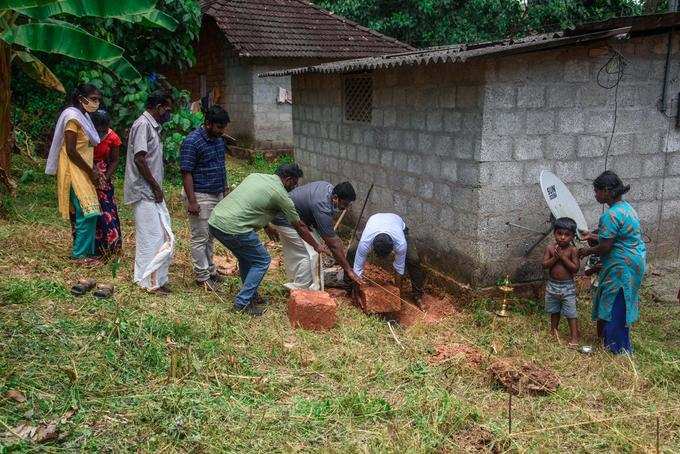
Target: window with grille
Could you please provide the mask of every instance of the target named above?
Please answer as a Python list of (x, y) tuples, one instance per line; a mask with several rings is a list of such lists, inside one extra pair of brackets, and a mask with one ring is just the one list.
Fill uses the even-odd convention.
[(365, 122), (370, 123), (372, 116), (372, 107), (373, 95), (372, 78), (369, 76), (352, 76), (344, 79), (344, 117), (346, 121), (361, 122)]

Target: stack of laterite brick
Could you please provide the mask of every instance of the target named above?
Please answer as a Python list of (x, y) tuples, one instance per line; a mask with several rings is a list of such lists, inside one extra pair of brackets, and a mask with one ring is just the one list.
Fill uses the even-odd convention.
[(328, 293), (321, 291), (295, 289), (297, 290), (291, 290), (288, 302), (288, 315), (291, 325), (295, 328), (301, 328), (311, 330), (329, 330), (336, 324), (337, 318), (336, 314), (337, 304), (333, 298)]

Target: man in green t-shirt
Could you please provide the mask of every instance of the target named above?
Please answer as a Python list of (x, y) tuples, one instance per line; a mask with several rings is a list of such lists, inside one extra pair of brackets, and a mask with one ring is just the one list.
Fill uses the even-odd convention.
[(210, 232), (214, 237), (233, 253), (238, 260), (240, 275), (243, 285), (235, 300), (235, 309), (253, 315), (260, 315), (264, 312), (263, 301), (256, 292), (269, 266), (271, 259), (266, 249), (262, 244), (256, 231), (267, 225), (280, 211), (301, 237), (319, 253), (329, 253), (328, 248), (316, 241), (305, 224), (301, 221), (288, 192), (296, 187), (299, 179), (304, 175), (297, 163), (279, 166), (274, 175), (262, 174), (251, 174), (225, 198), (216, 205), (208, 221)]

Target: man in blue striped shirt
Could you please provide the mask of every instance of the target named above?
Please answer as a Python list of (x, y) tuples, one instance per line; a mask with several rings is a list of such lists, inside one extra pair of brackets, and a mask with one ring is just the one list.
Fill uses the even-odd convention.
[(213, 260), (213, 238), (209, 231), (208, 220), (214, 208), (228, 192), (228, 183), (225, 158), (226, 146), (222, 136), (229, 121), (229, 116), (222, 107), (215, 105), (206, 110), (204, 125), (189, 134), (182, 143), (180, 153), (180, 168), (182, 173), (184, 189), (182, 193), (182, 198), (189, 216), (191, 241), (190, 239), (192, 261), (197, 283), (209, 290), (214, 290), (222, 280), (216, 270)]

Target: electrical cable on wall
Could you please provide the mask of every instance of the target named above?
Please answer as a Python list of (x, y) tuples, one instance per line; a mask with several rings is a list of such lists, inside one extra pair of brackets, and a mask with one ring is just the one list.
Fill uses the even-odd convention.
[(627, 62), (620, 52), (612, 48), (613, 55), (609, 59), (599, 70), (597, 74), (597, 82), (599, 86), (608, 90), (614, 89), (614, 99), (613, 122), (611, 131), (605, 155), (604, 169), (606, 172), (608, 165), (608, 158), (613, 139), (615, 132), (618, 116), (618, 91), (620, 83), (624, 75)]

